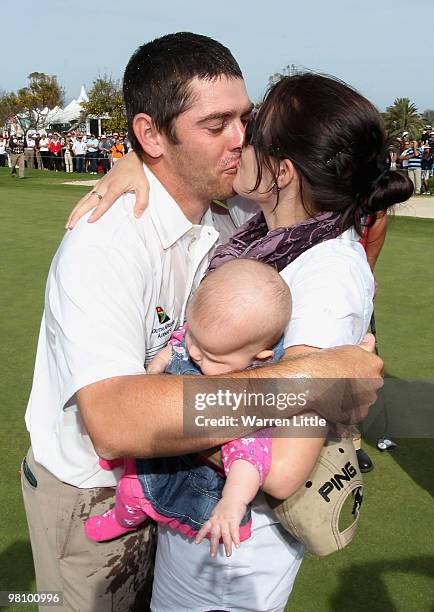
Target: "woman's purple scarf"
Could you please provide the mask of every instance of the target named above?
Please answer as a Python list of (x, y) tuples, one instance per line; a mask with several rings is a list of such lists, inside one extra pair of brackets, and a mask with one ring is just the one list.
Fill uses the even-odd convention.
[(340, 213), (328, 212), (321, 213), (298, 224), (269, 231), (263, 213), (259, 212), (247, 222), (243, 224), (226, 244), (217, 247), (209, 265), (208, 273), (227, 261), (237, 258), (254, 259), (272, 265), (279, 272), (300, 255), (315, 245), (327, 240), (335, 238), (342, 233)]

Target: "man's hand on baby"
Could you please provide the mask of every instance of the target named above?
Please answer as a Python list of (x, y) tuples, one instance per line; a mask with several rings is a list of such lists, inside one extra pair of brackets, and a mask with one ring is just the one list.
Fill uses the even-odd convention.
[(218, 502), (213, 511), (211, 517), (202, 527), (199, 531), (195, 539), (195, 543), (198, 544), (210, 533), (210, 553), (212, 557), (216, 557), (220, 540), (223, 540), (226, 556), (231, 556), (233, 543), (237, 549), (240, 545), (240, 532), (239, 527), (248, 506), (242, 500), (232, 495), (229, 497), (224, 497)]

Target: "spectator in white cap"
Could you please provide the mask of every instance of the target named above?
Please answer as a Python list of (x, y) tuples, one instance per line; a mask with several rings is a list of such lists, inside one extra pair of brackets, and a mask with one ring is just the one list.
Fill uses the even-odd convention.
[(53, 138), (49, 144), (49, 148), (51, 155), (51, 169), (55, 170), (56, 172), (61, 171), (62, 167), (62, 158), (61, 154), (62, 146), (60, 140), (59, 134), (55, 132)]
[(86, 144), (83, 143), (81, 134), (79, 134), (73, 146), (73, 152), (75, 157), (76, 163), (76, 172), (81, 174), (84, 170), (84, 163), (86, 151)]
[(73, 171), (73, 143), (70, 137), (71, 136), (68, 136), (65, 143), (64, 148), (64, 155), (65, 169), (67, 173), (72, 173)]
[(104, 174), (106, 174), (110, 168), (111, 144), (108, 140), (107, 136), (103, 133), (100, 138), (99, 147), (99, 158)]
[(420, 195), (421, 191), (421, 165), (422, 155), (424, 150), (416, 140), (413, 140), (410, 147), (406, 148), (401, 155), (401, 160), (407, 163), (408, 174), (414, 186), (414, 195)]
[(87, 139), (86, 146), (87, 151), (86, 156), (89, 161), (90, 169), (90, 174), (96, 175), (97, 171), (99, 143), (98, 139), (93, 135), (89, 135), (91, 136)]
[(39, 145), (39, 149), (42, 161), (43, 169), (48, 171), (50, 167), (50, 152), (49, 147), (50, 141), (49, 137), (45, 134), (41, 139), (40, 137)]
[(32, 132), (27, 132), (25, 139), (25, 145), (24, 154), (26, 165), (28, 169), (34, 169), (35, 147), (35, 134)]

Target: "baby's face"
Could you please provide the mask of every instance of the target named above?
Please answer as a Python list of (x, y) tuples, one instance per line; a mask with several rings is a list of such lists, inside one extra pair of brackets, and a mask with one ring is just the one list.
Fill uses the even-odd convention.
[(198, 366), (204, 375), (221, 375), (230, 372), (243, 370), (250, 366), (255, 360), (256, 352), (251, 346), (241, 348), (227, 352), (224, 347), (224, 343), (218, 338), (211, 339), (203, 337), (205, 335), (196, 329), (194, 335), (189, 327), (186, 336), (186, 344), (190, 357)]

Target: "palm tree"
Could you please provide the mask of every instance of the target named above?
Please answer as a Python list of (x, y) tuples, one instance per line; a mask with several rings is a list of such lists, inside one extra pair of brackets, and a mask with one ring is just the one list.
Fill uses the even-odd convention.
[(433, 126), (434, 124), (434, 110), (432, 109), (427, 109), (422, 113), (422, 117), (426, 124)]
[(408, 131), (410, 138), (419, 138), (423, 125), (423, 119), (419, 114), (416, 105), (411, 102), (409, 98), (396, 98), (393, 104), (387, 108), (383, 116), (385, 122), (387, 137), (391, 140), (401, 135), (403, 131)]

